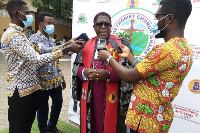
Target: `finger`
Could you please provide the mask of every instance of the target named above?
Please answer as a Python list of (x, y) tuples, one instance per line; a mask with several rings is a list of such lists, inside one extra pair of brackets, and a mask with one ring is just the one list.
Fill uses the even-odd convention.
[(81, 45), (85, 42), (84, 41), (78, 40), (73, 42), (77, 43), (75, 44)]
[(120, 47), (123, 48), (126, 46), (122, 44), (121, 45), (120, 43)]

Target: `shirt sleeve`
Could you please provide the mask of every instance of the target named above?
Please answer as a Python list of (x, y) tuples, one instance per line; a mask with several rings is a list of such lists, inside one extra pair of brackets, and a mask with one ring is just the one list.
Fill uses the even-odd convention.
[[(85, 68), (84, 66), (79, 66), (78, 72), (77, 75), (82, 81), (85, 80), (87, 79), (84, 79), (83, 74), (83, 72)], [(86, 77), (85, 76), (85, 78), (86, 78)]]
[(175, 66), (177, 62), (174, 58), (170, 48), (168, 48), (160, 46), (155, 46), (147, 55), (145, 59), (139, 63), (138, 62), (137, 66), (136, 66), (140, 74), (145, 78), (147, 78), (153, 76), (158, 73), (165, 70), (175, 67)]
[(9, 45), (11, 52), (14, 52), (20, 56), (21, 56), (24, 61), (29, 61), (35, 64), (40, 66), (41, 65), (54, 61), (54, 60), (59, 58), (63, 56), (62, 50), (58, 50), (54, 52), (40, 55), (34, 48), (31, 43), (28, 39), (21, 36), (17, 36), (13, 38), (9, 43)]

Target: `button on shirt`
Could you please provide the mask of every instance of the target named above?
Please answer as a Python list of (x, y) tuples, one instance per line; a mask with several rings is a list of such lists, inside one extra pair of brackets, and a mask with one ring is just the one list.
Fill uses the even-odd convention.
[(55, 52), (40, 55), (34, 48), (28, 39), (23, 31), (23, 28), (11, 23), (10, 25), (9, 23), (9, 28), (4, 33), (1, 40), (1, 44), (2, 48), (5, 52), (5, 60), (8, 70), (7, 69), (8, 81), (7, 93), (10, 98), (12, 96), (16, 88), (18, 89), (19, 95), (21, 97), (28, 95), (40, 89), (39, 80), (36, 75), (36, 68), (44, 64), (49, 63), (63, 56), (61, 49)]
[[(54, 61), (54, 62), (43, 65), (38, 68), (36, 74), (39, 79), (41, 87), (42, 90), (46, 90), (54, 88), (57, 88), (62, 82), (61, 76), (62, 78), (63, 76), (61, 72), (60, 65), (58, 59)], [(56, 44), (54, 39), (52, 39), (49, 35), (49, 38), (45, 37), (39, 30), (37, 33), (32, 35), (29, 39), (35, 48), (38, 53), (41, 54), (49, 53), (53, 52), (55, 48), (54, 48)]]

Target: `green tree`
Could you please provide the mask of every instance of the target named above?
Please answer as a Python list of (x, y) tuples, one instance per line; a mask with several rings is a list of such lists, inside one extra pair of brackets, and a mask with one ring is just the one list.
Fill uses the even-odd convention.
[(32, 0), (32, 6), (38, 9), (38, 11), (43, 11), (52, 13), (56, 18), (62, 18), (68, 21), (70, 21), (72, 16), (72, 10), (73, 0)]
[(5, 4), (4, 6), (2, 2), (0, 2), (0, 9), (4, 9), (5, 8)]

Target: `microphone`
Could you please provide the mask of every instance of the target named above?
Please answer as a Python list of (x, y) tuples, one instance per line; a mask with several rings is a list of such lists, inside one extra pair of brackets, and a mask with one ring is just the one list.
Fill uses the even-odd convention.
[[(105, 37), (100, 37), (98, 42), (97, 44), (97, 48), (98, 52), (100, 50), (106, 50), (106, 41)], [(103, 61), (101, 61), (101, 65), (103, 65)]]

